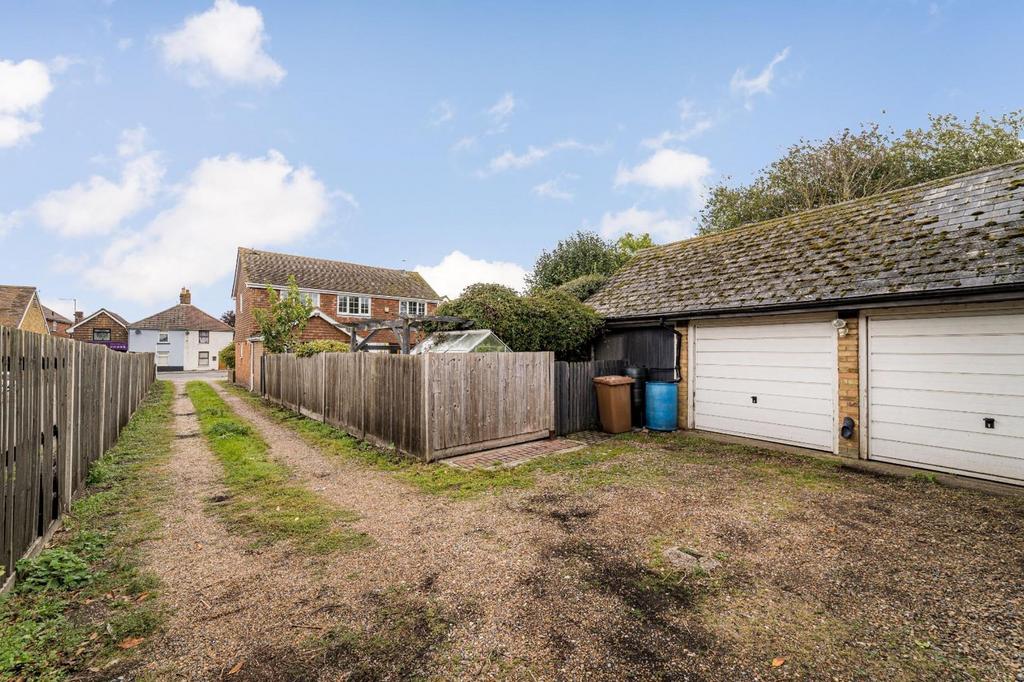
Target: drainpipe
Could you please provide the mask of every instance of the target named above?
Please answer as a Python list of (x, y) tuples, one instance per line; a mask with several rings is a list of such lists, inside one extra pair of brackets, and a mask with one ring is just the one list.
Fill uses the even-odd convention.
[(676, 329), (675, 325), (667, 322), (665, 317), (661, 317), (659, 320), (659, 326), (668, 329), (673, 332), (678, 342), (674, 360), (674, 378), (678, 381), (681, 377), (680, 354), (682, 350), (682, 344), (686, 342), (686, 338)]

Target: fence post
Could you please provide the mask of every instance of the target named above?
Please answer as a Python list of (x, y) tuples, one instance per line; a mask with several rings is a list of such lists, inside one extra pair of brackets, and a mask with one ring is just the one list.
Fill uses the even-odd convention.
[(321, 359), (321, 421), (326, 423), (326, 392), (327, 383), (326, 362), (327, 352), (321, 352)]
[(430, 352), (420, 354), (422, 371), (423, 394), (422, 398), (423, 402), (423, 433), (424, 443), (423, 448), (425, 461), (429, 462), (433, 460), (433, 447), (431, 439), (432, 435), (430, 430), (431, 414)]

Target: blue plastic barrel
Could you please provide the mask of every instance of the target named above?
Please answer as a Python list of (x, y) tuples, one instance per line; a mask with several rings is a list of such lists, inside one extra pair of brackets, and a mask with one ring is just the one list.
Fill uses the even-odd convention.
[(678, 423), (678, 384), (674, 382), (648, 381), (646, 385), (646, 425), (648, 429), (659, 431), (673, 431), (677, 429)]

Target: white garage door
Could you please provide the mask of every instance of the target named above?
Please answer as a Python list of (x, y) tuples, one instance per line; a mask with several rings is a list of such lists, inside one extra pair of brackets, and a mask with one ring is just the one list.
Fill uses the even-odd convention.
[(837, 340), (835, 329), (827, 322), (746, 325), (698, 326), (694, 327), (694, 428), (829, 451), (833, 450), (835, 429), (836, 361)]
[(869, 346), (869, 459), (873, 459), (1015, 483), (1024, 482), (1024, 314), (991, 315), (868, 320)]

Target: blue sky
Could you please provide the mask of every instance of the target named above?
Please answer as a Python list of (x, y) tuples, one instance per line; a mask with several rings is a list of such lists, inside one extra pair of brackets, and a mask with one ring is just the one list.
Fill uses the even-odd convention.
[(475, 279), (517, 283), (540, 251), (582, 227), (613, 237), (626, 229), (651, 230), (662, 243), (690, 235), (705, 187), (727, 175), (743, 181), (801, 137), (819, 137), (872, 119), (899, 129), (926, 124), (928, 112), (997, 115), (1024, 106), (1019, 44), (1024, 2), (703, 3), (473, 3), (97, 2), (3, 2), (0, 38), (0, 282), (38, 285), (44, 301), (68, 313), (72, 296), (86, 312), (103, 305), (133, 320), (173, 304), (181, 285), (193, 289), (194, 302), (215, 315), (228, 308), (235, 247), (242, 245), (422, 271), (437, 289), (453, 294)]

